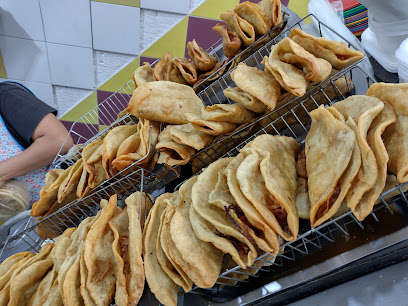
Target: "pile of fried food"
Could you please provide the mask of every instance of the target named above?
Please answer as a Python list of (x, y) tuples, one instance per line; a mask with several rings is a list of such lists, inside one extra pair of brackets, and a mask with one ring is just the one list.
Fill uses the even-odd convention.
[(147, 82), (158, 81), (168, 81), (190, 86), (194, 87), (201, 83), (215, 72), (218, 71), (216, 75), (207, 81), (211, 81), (223, 74), (225, 70), (228, 61), (241, 51), (241, 46), (246, 47), (254, 43), (256, 36), (267, 34), (271, 27), (278, 25), (282, 21), (281, 4), (280, 0), (262, 0), (257, 4), (247, 1), (236, 5), (233, 9), (221, 14), (220, 18), (224, 21), (226, 25), (218, 23), (213, 29), (223, 37), (223, 50), (227, 59), (223, 61), (218, 61), (216, 57), (207, 53), (203, 48), (198, 45), (195, 39), (187, 43), (187, 48), (190, 59), (183, 57), (175, 57), (169, 52), (165, 53), (160, 61), (153, 68), (147, 63), (140, 67), (134, 72), (133, 79), (136, 88)]
[(139, 210), (141, 206), (142, 217), (151, 206), (143, 193), (143, 205), (139, 205), (141, 193), (137, 192), (128, 197), (125, 201), (127, 206), (123, 209), (117, 206), (117, 195), (112, 196), (109, 200), (101, 200), (101, 209), (96, 216), (85, 218), (77, 228), (69, 228), (52, 243), (47, 243), (43, 246), (38, 254), (27, 252), (18, 253), (6, 259), (0, 266), (0, 305), (109, 305), (114, 297), (116, 305), (136, 305), (144, 291), (145, 277), (142, 256), (142, 236), (143, 224), (139, 220)]
[[(359, 51), (352, 50), (344, 43), (311, 36), (296, 27), (291, 31), (290, 38), (285, 38), (273, 47), (269, 56), (264, 58), (264, 71), (241, 63), (232, 71), (231, 76), (237, 87), (228, 87), (223, 92), (224, 96), (237, 103), (229, 104), (216, 104), (204, 107), (202, 102), (191, 88), (182, 84), (166, 81), (138, 80), (140, 85), (136, 88), (128, 105), (126, 112), (137, 117), (169, 124), (160, 134), (156, 150), (160, 152), (159, 163), (164, 163), (171, 166), (187, 164), (196, 151), (208, 146), (214, 141), (214, 137), (225, 135), (246, 124), (250, 124), (254, 118), (270, 112), (297, 97), (302, 96), (313, 86), (325, 80), (331, 75), (363, 58), (363, 54)], [(138, 69), (146, 69), (146, 65)], [(142, 75), (137, 70), (135, 74)]]
[(311, 128), (306, 138), (305, 147), (298, 156), (297, 169), (299, 175), (298, 182), (298, 207), (300, 216), (309, 218), (313, 227), (318, 226), (337, 214), (349, 209), (359, 221), (364, 220), (371, 212), (378, 198), (383, 191), (389, 178), (387, 171), (396, 177), (395, 183), (403, 183), (408, 182), (408, 156), (405, 151), (408, 145), (406, 137), (408, 130), (408, 84), (396, 84), (376, 83), (369, 88), (365, 96), (354, 95), (327, 108), (321, 106), (310, 113), (312, 120)]
[[(296, 140), (290, 137), (265, 134), (258, 136), (243, 147), (237, 156), (219, 159), (211, 164), (199, 174), (185, 181), (177, 191), (160, 195), (151, 208), (145, 194), (136, 193), (125, 200), (127, 207), (123, 210), (117, 207), (115, 196), (101, 202), (102, 209), (96, 217), (87, 218), (76, 228), (67, 230), (52, 244), (46, 244), (39, 254), (19, 253), (4, 261), (0, 268), (0, 300), (10, 302), (10, 305), (48, 303), (69, 305), (82, 302), (108, 305), (114, 297), (116, 305), (136, 304), (142, 293), (145, 279), (158, 300), (164, 305), (176, 305), (180, 286), (187, 293), (194, 285), (208, 289), (217, 282), (223, 284), (234, 284), (234, 280), (219, 274), (238, 265), (240, 269), (230, 274), (235, 279), (243, 279), (257, 272), (257, 268), (273, 263), (284, 241), (296, 241), (299, 230), (299, 218), (310, 219), (311, 227), (316, 227), (333, 217), (350, 210), (360, 222), (369, 215), (382, 191), (389, 185), (389, 176), (394, 184), (408, 182), (408, 139), (402, 135), (408, 135), (408, 84), (394, 84), (376, 83), (371, 86), (365, 96), (351, 96), (326, 108), (322, 105), (311, 112), (311, 125), (303, 150)], [(258, 256), (266, 254), (260, 261)], [(139, 222), (139, 209), (142, 217)]]
[[(216, 282), (228, 284), (232, 281), (219, 277), (220, 273), (237, 265), (244, 274), (235, 273), (233, 277), (241, 278), (256, 272), (255, 265), (272, 264), (282, 241), (292, 241), (297, 238), (299, 227), (299, 216), (310, 220), (312, 227), (317, 227), (332, 217), (351, 210), (358, 220), (363, 221), (372, 210), (379, 196), (386, 186), (387, 171), (393, 174), (398, 183), (408, 182), (408, 156), (405, 152), (408, 141), (400, 136), (408, 134), (408, 84), (378, 84), (371, 85), (366, 96), (352, 96), (327, 108), (322, 106), (311, 112), (312, 122), (303, 151), (293, 138), (266, 134), (257, 137), (242, 148), (236, 157), (219, 159), (211, 164), (198, 175), (185, 182), (178, 191), (161, 195), (150, 212), (143, 235), (145, 275), (150, 288), (160, 302), (166, 305), (175, 305), (179, 286), (187, 292), (195, 285), (204, 288), (212, 287)], [(269, 257), (264, 260), (255, 259), (266, 251)], [(306, 196), (307, 207), (300, 193)]]
[[(193, 284), (203, 288), (210, 288), (217, 282), (229, 284), (231, 280), (219, 278), (221, 271), (240, 265), (236, 278), (249, 277), (241, 272), (252, 274), (257, 272), (256, 265), (271, 265), (280, 249), (281, 239), (292, 241), (298, 237), (299, 221), (296, 206), (296, 156), (300, 145), (292, 138), (279, 136), (262, 135), (244, 147), (239, 155), (233, 158), (222, 158), (213, 163), (200, 174), (189, 179), (175, 193), (165, 193), (157, 198), (146, 222), (143, 234), (143, 250), (145, 273), (149, 287), (159, 301), (166, 305), (176, 305), (178, 291), (181, 286), (186, 293), (192, 289)], [(269, 253), (264, 260), (255, 262), (256, 258), (265, 252)]]
[(240, 52), (241, 46), (247, 47), (253, 44), (256, 40), (256, 36), (260, 36), (265, 34), (273, 27), (277, 26), (282, 20), (281, 4), (280, 0), (263, 0), (257, 3), (246, 1), (236, 5), (233, 9), (222, 13), (220, 17), (226, 24), (218, 23), (213, 28), (213, 30), (220, 34), (222, 37), (224, 55), (228, 58), (232, 58)]
[(82, 158), (78, 159), (75, 164), (64, 170), (56, 169), (46, 174), (45, 185), (40, 192), (40, 199), (32, 206), (31, 215), (34, 217), (40, 217), (44, 218), (55, 212), (67, 204), (78, 198), (82, 198), (92, 190), (119, 172), (132, 165), (150, 170), (155, 164), (158, 157), (155, 153), (154, 147), (157, 143), (160, 128), (159, 123), (141, 119), (136, 125), (123, 125), (115, 127), (108, 132), (104, 138), (100, 138), (95, 140), (83, 148), (82, 153)]

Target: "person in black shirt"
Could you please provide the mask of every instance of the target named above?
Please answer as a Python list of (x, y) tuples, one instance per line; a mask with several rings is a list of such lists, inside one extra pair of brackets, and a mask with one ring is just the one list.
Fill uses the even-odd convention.
[(64, 126), (56, 117), (57, 111), (37, 98), (26, 88), (18, 83), (8, 82), (0, 83), (0, 115), (3, 122), (8, 131), (14, 139), (21, 147), (23, 151), (19, 154), (6, 159), (0, 159), (0, 186), (10, 179), (24, 175), (30, 172), (48, 165), (52, 162), (62, 145), (64, 144), (62, 153), (66, 153), (73, 145), (73, 141), (70, 135), (67, 139), (68, 132)]

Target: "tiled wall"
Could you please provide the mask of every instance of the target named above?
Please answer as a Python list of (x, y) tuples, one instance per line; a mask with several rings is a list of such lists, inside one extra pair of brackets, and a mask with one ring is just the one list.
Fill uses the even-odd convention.
[[(19, 81), (28, 87), (45, 102), (57, 108), (64, 124), (70, 129), (73, 122), (100, 103), (130, 80), (133, 72), (143, 62), (152, 62), (167, 52), (172, 52), (174, 56), (187, 56), (186, 43), (195, 38), (200, 46), (207, 48), (214, 44), (220, 37), (211, 29), (219, 20), (219, 14), (244, 0), (94, 0), (0, 0), (0, 77)], [(306, 6), (309, 0), (282, 0), (283, 4), (302, 16), (307, 14)], [(100, 120), (96, 119), (92, 122), (97, 130), (101, 129)], [(83, 135), (82, 126), (78, 123), (75, 127)], [(250, 0), (256, 3), (260, 0)]]

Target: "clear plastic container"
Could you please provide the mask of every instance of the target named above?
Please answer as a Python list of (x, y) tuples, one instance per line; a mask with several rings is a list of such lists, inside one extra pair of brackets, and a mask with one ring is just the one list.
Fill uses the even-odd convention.
[(398, 71), (399, 79), (400, 83), (408, 83), (408, 39), (407, 37), (401, 44), (395, 53), (395, 56), (397, 60), (398, 64)]

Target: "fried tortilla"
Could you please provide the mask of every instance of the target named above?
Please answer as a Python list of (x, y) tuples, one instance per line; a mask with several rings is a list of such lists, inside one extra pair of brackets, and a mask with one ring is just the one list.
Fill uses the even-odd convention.
[(186, 113), (185, 115), (188, 120), (193, 126), (196, 130), (203, 132), (208, 135), (214, 136), (218, 136), (229, 132), (235, 129), (236, 125), (236, 124), (231, 123), (227, 122), (217, 122), (205, 120), (202, 118), (201, 114), (199, 115), (194, 114), (190, 113)]
[(316, 37), (308, 34), (298, 28), (293, 28), (290, 34), (290, 38), (309, 52), (315, 56), (323, 59), (329, 62), (335, 70), (336, 69), (341, 70), (349, 66), (358, 61), (364, 57), (363, 53), (349, 48), (345, 42), (335, 41), (331, 41), (326, 38), (322, 37)]
[(371, 97), (354, 95), (342, 101), (335, 103), (330, 107), (337, 109), (344, 117), (346, 121), (350, 117), (357, 124), (358, 130), (356, 135), (361, 153), (361, 159), (362, 161), (360, 170), (354, 179), (346, 197), (347, 206), (354, 212), (364, 193), (372, 189), (378, 177), (378, 170), (375, 156), (372, 149), (367, 142), (367, 137), (368, 131), (375, 117), (381, 112), (385, 105), (379, 99)]
[[(257, 257), (257, 253), (255, 247), (251, 241), (235, 227), (231, 219), (226, 215), (225, 211), (214, 205), (209, 204), (209, 199), (211, 192), (215, 188), (217, 181), (219, 171), (223, 171), (232, 158), (222, 158), (211, 164), (199, 175), (197, 180), (192, 189), (192, 205), (197, 213), (214, 227), (214, 230), (204, 236), (199, 234), (193, 220), (191, 220), (195, 232), (199, 238), (205, 241), (211, 242), (219, 249), (230, 254), (238, 265), (244, 268), (251, 265)], [(224, 239), (222, 245), (219, 245), (217, 241), (211, 241), (214, 234)], [(202, 225), (197, 224), (197, 228)], [(231, 250), (228, 249), (232, 246)]]
[(89, 293), (90, 297), (94, 300), (96, 305), (109, 305), (111, 302), (115, 292), (116, 275), (115, 270), (115, 261), (112, 246), (114, 240), (114, 236), (107, 223), (117, 214), (117, 195), (113, 195), (109, 200), (109, 203), (103, 208), (100, 216), (91, 227), (86, 238), (84, 246), (84, 259), (87, 271), (86, 282), (86, 287)]
[[(128, 214), (129, 207), (127, 207), (109, 221), (109, 226), (114, 234), (114, 239), (112, 247), (116, 263), (116, 282), (115, 303), (118, 305), (137, 305), (144, 287), (144, 278), (143, 265), (141, 261), (141, 235), (139, 219), (134, 220), (135, 226), (139, 225), (137, 233), (133, 233), (139, 236), (140, 249), (139, 247), (131, 251), (130, 242), (130, 233), (129, 229), (130, 225)], [(133, 267), (139, 277), (132, 277), (131, 271)], [(140, 258), (135, 262), (131, 262), (131, 258), (133, 259)], [(136, 215), (138, 218), (138, 212), (136, 211)]]
[(269, 30), (272, 24), (271, 20), (267, 16), (266, 14), (258, 4), (252, 3), (248, 1), (245, 1), (234, 6), (233, 10), (237, 15), (245, 20), (253, 26), (256, 34), (258, 35), (262, 35), (266, 34)]
[(231, 58), (235, 56), (238, 52), (242, 44), (241, 40), (238, 35), (238, 34), (229, 30), (228, 27), (220, 23), (217, 23), (212, 29), (221, 35), (222, 39), (223, 46), (223, 50), (224, 54), (227, 58)]
[(187, 163), (194, 154), (195, 153), (194, 149), (186, 145), (181, 144), (176, 142), (172, 140), (171, 133), (171, 126), (167, 126), (159, 135), (159, 140), (156, 146), (156, 150), (160, 153), (159, 158), (157, 162), (160, 164), (165, 164), (171, 166), (179, 165), (183, 165)]
[[(112, 165), (112, 162), (116, 157), (117, 152), (122, 142), (126, 139), (131, 135), (137, 132), (139, 126), (135, 125), (122, 125), (124, 126), (119, 126), (112, 129), (105, 137), (103, 142), (102, 163), (105, 171), (106, 179), (111, 178), (110, 169)], [(145, 84), (151, 84), (150, 82)]]
[(127, 153), (116, 157), (112, 162), (112, 169), (111, 167), (112, 174), (118, 173), (133, 164), (134, 164), (142, 168), (148, 168), (148, 163), (152, 160), (154, 153), (154, 147), (157, 143), (160, 130), (160, 125), (158, 122), (154, 122), (147, 120), (141, 120), (139, 123), (138, 137), (132, 137), (132, 139), (128, 142), (133, 141), (133, 143), (127, 143), (130, 145), (126, 148), (122, 146), (122, 151), (124, 154), (126, 150)]
[[(266, 230), (266, 236), (263, 231), (258, 231), (256, 226), (253, 226), (249, 219), (253, 220), (251, 215), (248, 219), (244, 211), (244, 209), (251, 214), (251, 210), (246, 207), (241, 208), (238, 203), (243, 204), (242, 199), (235, 199), (229, 187), (227, 175), (227, 170), (231, 163), (235, 163), (230, 168), (236, 170), (241, 159), (234, 158), (224, 170), (219, 172), (217, 182), (214, 190), (210, 194), (209, 203), (215, 205), (221, 209), (225, 210), (226, 214), (231, 220), (236, 228), (252, 242), (256, 244), (258, 248), (267, 252), (277, 252), (279, 249), (279, 241), (277, 236), (274, 232), (271, 237), (265, 237), (270, 234), (270, 231)], [(272, 242), (273, 246), (272, 247), (270, 239), (275, 241)], [(234, 194), (240, 196), (237, 192)], [(230, 183), (231, 181), (231, 175), (230, 177)]]
[(407, 135), (408, 131), (408, 84), (404, 83), (396, 84), (376, 83), (371, 86), (365, 95), (376, 97), (393, 108), (397, 116), (396, 122), (390, 125), (384, 132), (382, 136), (387, 151), (389, 156), (388, 166), (388, 170), (397, 176), (398, 183), (404, 183), (408, 181), (408, 142), (407, 137), (401, 137), (401, 135)]
[(154, 206), (150, 211), (143, 234), (143, 253), (145, 274), (147, 282), (151, 291), (160, 303), (167, 305), (177, 305), (177, 296), (179, 287), (167, 273), (162, 268), (158, 260), (156, 248), (156, 243), (158, 238), (160, 225), (160, 218), (167, 205), (163, 200), (171, 194), (164, 194), (157, 198)]
[(146, 83), (136, 88), (128, 105), (127, 110), (129, 113), (135, 116), (150, 120), (163, 122), (173, 124), (185, 124), (189, 122), (184, 114), (191, 113), (197, 115), (201, 115), (201, 110), (203, 107), (203, 103), (191, 87), (184, 85), (171, 82), (161, 81), (163, 82), (156, 82)]
[(178, 57), (180, 58), (174, 58), (172, 61), (173, 65), (175, 65), (179, 70), (181, 74), (187, 83), (191, 85), (195, 84), (197, 81), (198, 75), (196, 66), (192, 60), (182, 57)]
[(266, 61), (265, 64), (267, 68), (274, 76), (283, 88), (297, 96), (301, 96), (305, 93), (308, 81), (320, 82), (328, 78), (331, 72), (332, 68), (331, 64), (325, 60), (317, 57), (307, 51), (295, 42), (289, 38), (285, 38), (281, 41), (272, 47), (269, 57)]
[[(345, 124), (344, 119), (340, 120), (336, 118), (326, 109), (322, 105), (319, 108), (311, 112), (312, 120), (311, 128), (307, 136), (305, 146), (306, 164), (308, 179), (308, 189), (311, 206), (310, 217), (312, 227), (316, 227), (331, 217), (337, 212), (347, 193), (352, 181), (357, 173), (352, 159), (356, 140), (355, 132)], [(355, 153), (354, 158), (358, 159)]]
[(208, 146), (212, 142), (213, 138), (212, 136), (205, 133), (201, 131), (195, 129), (191, 123), (188, 124), (171, 126), (170, 131), (171, 138), (174, 142), (188, 146), (194, 148), (195, 150), (199, 150)]
[(59, 203), (61, 203), (67, 194), (70, 194), (76, 190), (82, 174), (84, 165), (83, 164), (83, 159), (81, 158), (76, 162), (70, 170), (69, 174), (61, 184), (58, 190), (58, 194), (57, 198)]
[(246, 122), (250, 120), (254, 117), (254, 113), (248, 110), (239, 104), (213, 104), (215, 105), (208, 106), (202, 110), (202, 117), (204, 120), (220, 122), (228, 122), (237, 124), (241, 124)]
[(257, 244), (259, 248), (265, 251), (270, 252), (276, 255), (279, 250), (280, 241), (277, 235), (273, 229), (268, 225), (265, 219), (246, 197), (245, 197), (240, 188), (236, 175), (238, 167), (244, 159), (244, 155), (238, 154), (228, 165), (225, 171), (227, 178), (228, 187), (231, 194), (234, 198), (237, 204), (244, 214), (245, 217), (251, 225), (257, 235), (263, 242), (258, 240)]
[(295, 201), (296, 195), (296, 168), (295, 157), (299, 148), (298, 144), (294, 139), (290, 137), (266, 135), (261, 135), (256, 138), (241, 150), (245, 158), (240, 164), (237, 170), (236, 176), (241, 190), (244, 195), (261, 214), (265, 219), (270, 227), (285, 240), (292, 241), (296, 239), (299, 227), (297, 210)]
[(241, 105), (247, 109), (256, 113), (261, 113), (265, 112), (266, 106), (265, 104), (255, 97), (237, 87), (227, 87), (223, 92), (226, 97), (237, 103)]
[(261, 70), (255, 67), (248, 66), (243, 63), (239, 63), (236, 69), (231, 73), (231, 77), (239, 89), (246, 92), (250, 94), (266, 105), (266, 106), (272, 110), (276, 107), (276, 103), (280, 95), (280, 91), (281, 89), (278, 82), (272, 75), (268, 74)]
[(236, 33), (241, 40), (244, 46), (248, 46), (254, 43), (255, 39), (255, 30), (253, 26), (248, 22), (244, 19), (238, 16), (238, 14), (231, 10), (222, 13), (219, 17), (222, 19), (232, 32)]
[(187, 48), (189, 56), (192, 58), (197, 68), (202, 71), (205, 72), (209, 71), (213, 69), (217, 62), (217, 58), (207, 53), (204, 49), (199, 46), (195, 40), (194, 38), (193, 41), (189, 41), (187, 44)]
[(282, 22), (281, 1), (279, 0), (263, 0), (258, 3), (259, 5), (268, 17), (270, 19), (272, 26), (275, 26)]
[(42, 304), (41, 301), (46, 299), (52, 288), (54, 283), (57, 279), (57, 273), (54, 267), (53, 267), (44, 277), (40, 282), (36, 290), (32, 296), (31, 297), (27, 305), (29, 306), (40, 305)]
[(148, 82), (152, 82), (153, 80), (153, 68), (151, 68), (150, 64), (146, 62), (142, 64), (144, 65), (138, 67), (135, 71), (133, 75), (133, 81), (136, 87)]
[[(169, 81), (170, 75), (171, 72), (173, 68), (173, 64), (172, 61), (173, 57), (172, 53), (168, 52), (163, 55), (162, 59), (158, 62), (156, 64), (153, 70), (153, 81)], [(138, 87), (142, 85), (141, 83)]]
[(31, 211), (31, 216), (36, 217), (44, 216), (51, 208), (57, 200), (59, 188), (62, 183), (66, 178), (69, 174), (73, 166), (70, 167), (64, 170), (58, 177), (50, 186), (48, 190), (38, 201), (33, 204)]
[[(161, 222), (159, 230), (159, 234), (156, 246), (159, 262), (163, 268), (174, 281), (182, 287), (185, 292), (189, 292), (192, 288), (193, 283), (187, 274), (181, 267), (173, 258), (170, 250), (173, 246), (169, 240), (167, 238), (166, 232), (168, 228), (168, 225), (174, 212), (174, 205), (180, 201), (180, 197), (178, 196), (178, 192), (176, 192), (174, 197), (170, 200), (169, 198), (164, 200), (167, 204), (166, 210), (162, 213), (161, 218)], [(173, 202), (174, 199), (177, 202)]]
[(355, 208), (353, 212), (357, 219), (360, 221), (364, 220), (371, 212), (375, 203), (383, 190), (385, 186), (387, 177), (387, 170), (388, 154), (381, 136), (386, 128), (395, 122), (397, 117), (394, 111), (390, 105), (385, 104), (383, 109), (374, 119), (368, 131), (367, 137), (367, 141), (375, 156), (377, 166), (378, 174), (376, 181), (373, 187), (365, 193)]
[(43, 278), (53, 266), (53, 260), (48, 257), (46, 258), (35, 262), (27, 266), (17, 275), (10, 280), (10, 300), (7, 305), (27, 305), (40, 283)]
[(128, 207), (131, 206), (133, 210), (133, 207), (137, 207), (138, 214), (140, 217), (140, 226), (142, 231), (143, 231), (145, 223), (145, 221), (154, 203), (154, 201), (153, 197), (149, 194), (143, 192), (142, 194), (138, 191), (137, 191), (128, 196), (125, 200), (125, 202)]
[[(191, 203), (191, 197), (192, 187), (198, 177), (193, 177), (182, 185), (180, 189), (181, 203), (175, 208), (173, 216), (170, 223), (170, 236), (175, 246), (178, 250), (182, 259), (189, 267), (186, 271), (193, 282), (198, 286), (202, 288), (210, 288), (215, 284), (221, 269), (223, 253), (212, 244), (201, 240), (195, 235), (190, 220), (189, 214)], [(193, 270), (195, 273), (188, 273)]]

